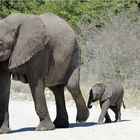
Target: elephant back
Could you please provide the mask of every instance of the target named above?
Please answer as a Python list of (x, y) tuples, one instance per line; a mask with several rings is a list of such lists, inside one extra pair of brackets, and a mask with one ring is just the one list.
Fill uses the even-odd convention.
[(67, 22), (56, 15), (51, 13), (47, 13), (40, 16), (40, 17), (43, 22), (45, 26), (47, 37), (48, 35), (50, 39), (49, 43), (51, 48), (53, 52), (52, 54), (52, 58), (50, 64), (50, 68), (48, 76), (46, 78), (46, 86), (53, 86), (59, 84), (64, 84), (66, 85), (68, 80), (70, 76), (77, 67), (78, 67), (80, 60), (79, 56), (80, 50), (78, 46), (78, 45), (75, 32)]

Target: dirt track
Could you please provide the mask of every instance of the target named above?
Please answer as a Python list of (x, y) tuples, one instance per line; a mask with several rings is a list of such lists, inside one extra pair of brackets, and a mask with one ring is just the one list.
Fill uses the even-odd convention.
[[(87, 121), (87, 122), (80, 124), (76, 124), (75, 122), (76, 110), (75, 105), (71, 102), (67, 103), (67, 108), (69, 116), (70, 126), (70, 128), (64, 129), (56, 129), (52, 131), (42, 132), (38, 132), (34, 131), (35, 128), (38, 124), (38, 118), (35, 113), (34, 108), (33, 102), (29, 101), (28, 102), (18, 101), (13, 101), (11, 102), (10, 103), (10, 122), (11, 128), (13, 131), (13, 133), (4, 135), (0, 135), (0, 140), (40, 140), (72, 140), (92, 140), (90, 139), (97, 140), (139, 140), (140, 138), (140, 112), (135, 109), (129, 109), (131, 110), (126, 109), (122, 109), (122, 122), (118, 123), (113, 123), (101, 125), (97, 125), (96, 123), (100, 112), (100, 110), (97, 106), (93, 106), (93, 107), (90, 111), (90, 116)], [(52, 101), (48, 103), (50, 114), (53, 121), (55, 117), (55, 105)], [(108, 112), (111, 114), (112, 121), (114, 119), (114, 115), (112, 112)]]

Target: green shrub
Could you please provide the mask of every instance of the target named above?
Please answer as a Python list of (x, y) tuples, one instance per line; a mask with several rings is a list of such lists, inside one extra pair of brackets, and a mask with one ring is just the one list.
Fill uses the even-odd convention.
[(36, 14), (41, 14), (45, 12), (52, 12), (60, 16), (70, 23), (73, 27), (75, 30), (79, 31), (81, 25), (84, 24), (93, 24), (97, 27), (103, 26), (104, 22), (105, 22), (109, 20), (109, 15), (112, 14), (117, 14), (123, 11), (135, 12), (137, 9), (137, 3), (133, 0), (26, 0), (0, 0), (0, 17), (4, 18), (8, 15), (13, 12), (29, 13)]

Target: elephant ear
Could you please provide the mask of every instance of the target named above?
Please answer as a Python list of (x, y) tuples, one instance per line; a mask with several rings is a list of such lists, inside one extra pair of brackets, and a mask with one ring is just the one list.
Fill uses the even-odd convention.
[(104, 101), (108, 99), (112, 96), (112, 89), (110, 87), (106, 87), (104, 92), (101, 98), (102, 101)]
[(14, 47), (13, 50), (11, 57), (9, 61), (9, 69), (11, 69), (21, 65), (25, 63), (31, 59), (34, 55), (40, 51), (44, 50), (46, 45), (47, 45), (48, 41), (48, 39), (46, 35), (46, 31), (43, 23), (39, 17), (38, 16), (30, 15), (31, 16), (27, 16), (22, 22), (19, 27), (17, 35), (17, 39)]

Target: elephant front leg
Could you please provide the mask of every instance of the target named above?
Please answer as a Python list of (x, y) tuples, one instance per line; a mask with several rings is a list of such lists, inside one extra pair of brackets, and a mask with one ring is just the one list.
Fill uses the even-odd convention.
[[(107, 111), (110, 105), (110, 101), (108, 100), (107, 100), (102, 104), (102, 108), (101, 113), (98, 120), (98, 124), (103, 124), (103, 121), (105, 117), (108, 117), (107, 115)], [(110, 118), (111, 117), (109, 117), (109, 118)]]
[(7, 68), (7, 64), (6, 63), (2, 63), (1, 65), (0, 63), (0, 134), (4, 133), (8, 133), (12, 131), (11, 130), (9, 126), (9, 118), (8, 107), (9, 101), (10, 85), (11, 81), (10, 78), (10, 74)]
[(1, 120), (0, 124), (2, 121), (2, 124), (0, 130), (0, 134), (10, 133), (11, 131), (10, 127), (9, 126), (9, 113), (7, 111), (4, 115), (4, 119), (1, 119), (0, 122)]
[(35, 108), (36, 112), (39, 117), (40, 121), (40, 123), (37, 127), (36, 130), (38, 131), (53, 130), (55, 127), (50, 118), (46, 102), (45, 98), (44, 89), (45, 89), (44, 82), (43, 80), (35, 80), (33, 77), (33, 80), (29, 80), (29, 84), (32, 92), (33, 100), (34, 98)]
[(56, 104), (56, 108), (57, 112), (56, 119), (54, 121), (55, 127), (58, 128), (65, 128), (69, 127), (68, 116), (66, 109), (64, 95), (64, 86), (62, 85), (57, 85), (59, 86), (55, 86), (50, 88), (53, 92), (55, 97)]

